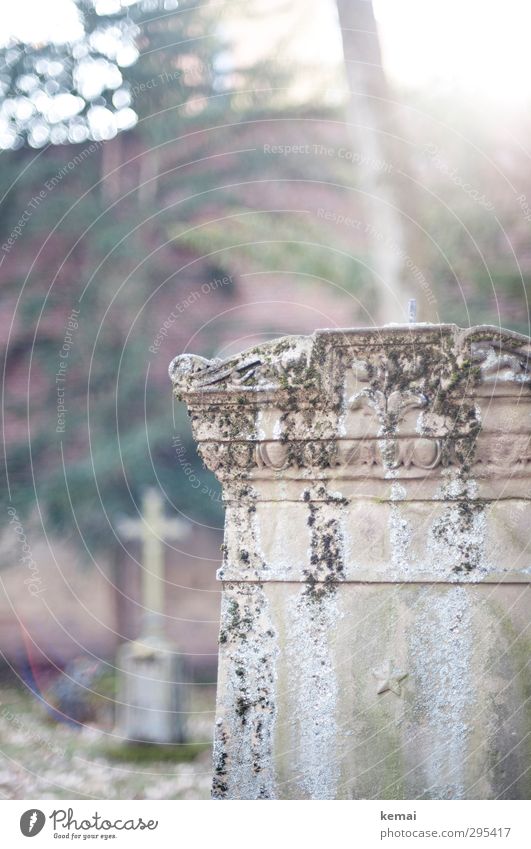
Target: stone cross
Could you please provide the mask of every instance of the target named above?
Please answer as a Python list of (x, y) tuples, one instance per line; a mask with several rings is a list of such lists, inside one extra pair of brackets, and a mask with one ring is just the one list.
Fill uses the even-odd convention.
[(225, 360), (207, 360), (186, 353), (169, 366), (176, 396), (187, 403), (200, 455), (221, 481), (226, 507), (219, 662), (213, 793), (216, 798), (526, 799), (530, 794), (525, 711), (531, 559), (528, 542), (531, 523), (531, 339), (496, 327), (417, 324), (319, 332), (272, 341)]
[(138, 639), (119, 648), (117, 660), (118, 688), (116, 735), (129, 741), (169, 744), (185, 740), (185, 694), (182, 665), (176, 647), (163, 635), (164, 589), (164, 541), (183, 539), (189, 531), (189, 526), (181, 520), (164, 517), (162, 498), (156, 489), (150, 487), (142, 498), (142, 513), (139, 519), (125, 518), (118, 523), (118, 530), (125, 538), (140, 540), (143, 548), (142, 565), (142, 602), (144, 609), (143, 623)]
[(169, 540), (180, 540), (185, 538), (189, 532), (189, 525), (178, 518), (167, 518), (164, 514), (162, 497), (155, 488), (148, 488), (143, 494), (141, 515), (135, 519), (128, 517), (120, 520), (117, 526), (119, 533), (126, 539), (142, 541), (142, 603), (144, 610), (142, 631), (143, 635), (162, 629), (162, 619), (165, 593), (164, 588), (164, 541)]

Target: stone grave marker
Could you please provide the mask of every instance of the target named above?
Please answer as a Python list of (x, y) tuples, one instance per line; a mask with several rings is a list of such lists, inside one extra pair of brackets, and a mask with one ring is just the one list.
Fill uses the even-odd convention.
[(117, 657), (118, 686), (116, 735), (129, 741), (168, 744), (185, 741), (185, 687), (182, 664), (176, 646), (165, 637), (163, 621), (164, 603), (164, 541), (183, 539), (189, 532), (188, 524), (176, 518), (167, 518), (164, 514), (162, 498), (156, 489), (152, 488), (145, 491), (142, 502), (142, 514), (138, 519), (127, 518), (119, 521), (118, 530), (124, 538), (139, 540), (142, 544), (142, 602), (144, 610), (141, 632), (137, 639), (120, 647)]
[(529, 799), (529, 607), (531, 500), (530, 339), (497, 327), (413, 324), (369, 329), (316, 331), (311, 337), (286, 337), (224, 360), (208, 360), (185, 353), (169, 366), (176, 396), (187, 403), (200, 455), (221, 481), (226, 508), (218, 685), (213, 794), (217, 798)]

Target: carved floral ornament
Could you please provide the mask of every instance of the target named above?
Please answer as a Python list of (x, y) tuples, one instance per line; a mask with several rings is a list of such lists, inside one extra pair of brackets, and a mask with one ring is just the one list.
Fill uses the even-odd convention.
[[(440, 466), (468, 467), (476, 464), (525, 466), (531, 459), (527, 413), (520, 405), (530, 401), (529, 338), (487, 326), (461, 330), (453, 325), (427, 326), (417, 325), (370, 330), (318, 331), (310, 337), (287, 337), (225, 360), (209, 360), (190, 354), (179, 355), (169, 367), (177, 398), (187, 401), (201, 457), (212, 471), (231, 470), (232, 474), (280, 473), (290, 469), (314, 469), (327, 478), (347, 467), (370, 475), (400, 470), (408, 476), (416, 469), (426, 474)], [(492, 434), (484, 424), (481, 414), (505, 403), (520, 422), (520, 430), (502, 415), (505, 433)], [(265, 432), (259, 421), (261, 412), (266, 409), (269, 425)]]

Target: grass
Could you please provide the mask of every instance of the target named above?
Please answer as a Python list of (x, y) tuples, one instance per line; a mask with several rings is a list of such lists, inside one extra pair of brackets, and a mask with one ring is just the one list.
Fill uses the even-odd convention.
[(211, 750), (211, 743), (192, 742), (182, 744), (166, 745), (143, 743), (130, 743), (114, 744), (100, 748), (101, 755), (111, 761), (131, 763), (158, 763), (162, 762), (181, 763), (193, 762), (200, 755)]

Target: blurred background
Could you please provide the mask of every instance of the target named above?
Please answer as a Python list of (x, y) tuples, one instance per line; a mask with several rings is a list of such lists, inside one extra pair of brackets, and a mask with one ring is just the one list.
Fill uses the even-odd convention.
[[(174, 0), (4, 0), (0, 5), (0, 256), (3, 364), (4, 525), (0, 541), (0, 798), (204, 798), (209, 793), (220, 591), (214, 576), (220, 561), (223, 515), (219, 486), (196, 456), (183, 404), (173, 403), (167, 369), (170, 359), (185, 351), (221, 358), (277, 336), (328, 327), (362, 326), (406, 321), (408, 298), (416, 298), (420, 321), (494, 324), (529, 334), (528, 292), (531, 276), (531, 86), (527, 64), (531, 6), (524, 0), (336, 0), (235, 0), (194, 3)], [(190, 530), (180, 541), (159, 534), (165, 553), (163, 631), (181, 658), (183, 740), (170, 744), (116, 738), (117, 650), (141, 633), (143, 608), (143, 546), (120, 531), (125, 519), (144, 522), (142, 500), (149, 487), (161, 494), (165, 516), (187, 522)]]

